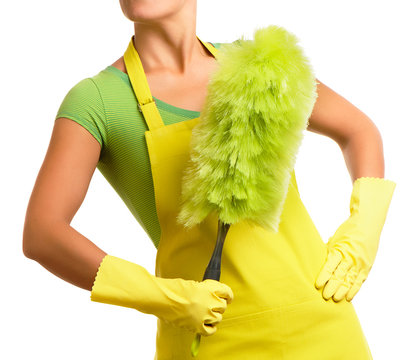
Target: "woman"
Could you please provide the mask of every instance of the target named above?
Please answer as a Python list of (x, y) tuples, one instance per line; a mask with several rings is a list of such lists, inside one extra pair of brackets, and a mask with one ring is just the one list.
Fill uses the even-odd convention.
[[(183, 240), (198, 237), (214, 240), (217, 222), (211, 217), (190, 236), (171, 224), (176, 204), (180, 170), (193, 121), (199, 116), (206, 94), (207, 82), (217, 65), (215, 54), (220, 45), (203, 42), (196, 37), (196, 0), (168, 0), (157, 2), (120, 0), (122, 11), (134, 24), (134, 34), (125, 55), (95, 76), (81, 81), (69, 91), (58, 111), (49, 147), (28, 205), (24, 231), (24, 253), (61, 278), (91, 292), (91, 300), (132, 308), (158, 316), (157, 353), (155, 359), (186, 359), (191, 357), (189, 349), (196, 332), (206, 336), (202, 342), (199, 357), (205, 359), (216, 357), (226, 359), (282, 358), (295, 359), (371, 359), (371, 354), (350, 300), (357, 292), (372, 266), (394, 183), (385, 179), (382, 143), (378, 130), (366, 115), (318, 80), (318, 97), (309, 121), (308, 130), (330, 137), (340, 145), (353, 181), (351, 216), (325, 245), (301, 202), (293, 173), (282, 224), (278, 236), (283, 242), (261, 241), (269, 235), (259, 229), (250, 234), (258, 237), (259, 246), (248, 248), (247, 253), (259, 251), (263, 259), (250, 269), (256, 276), (244, 272), (243, 260), (234, 258), (232, 249), (224, 249), (225, 263), (222, 270), (222, 282), (211, 280), (199, 281), (207, 264), (195, 260), (198, 253), (210, 256), (213, 243), (200, 241), (201, 253), (193, 246), (178, 248)], [(96, 166), (116, 190), (158, 249), (156, 276), (150, 274), (141, 266), (108, 254), (70, 226), (71, 220), (81, 205)], [(130, 55), (138, 69), (142, 66), (143, 74), (130, 72), (126, 66)], [(170, 158), (162, 152), (165, 140), (176, 156)], [(145, 97), (148, 89), (154, 98)]]

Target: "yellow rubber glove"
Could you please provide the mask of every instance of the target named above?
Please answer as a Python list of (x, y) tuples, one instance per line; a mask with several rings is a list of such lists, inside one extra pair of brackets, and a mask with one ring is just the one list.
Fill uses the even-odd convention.
[(351, 301), (358, 291), (370, 272), (375, 259), (378, 248), (380, 236), (396, 184), (392, 181), (383, 178), (361, 177), (354, 180), (350, 204), (350, 216), (336, 231), (327, 243), (328, 252), (326, 261), (317, 278), (315, 284), (316, 288), (320, 289), (324, 286), (322, 297), (327, 300), (332, 297), (336, 301), (341, 301), (346, 295), (346, 300)]
[(92, 301), (122, 306), (132, 308), (144, 313), (153, 314), (165, 321), (187, 329), (195, 333), (199, 333), (205, 336), (213, 335), (217, 330), (216, 326), (222, 319), (222, 315), (233, 299), (233, 293), (230, 287), (217, 281), (208, 279), (202, 282), (177, 278), (173, 279), (157, 277), (151, 274), (143, 266), (107, 254), (103, 259), (98, 269), (90, 297)]

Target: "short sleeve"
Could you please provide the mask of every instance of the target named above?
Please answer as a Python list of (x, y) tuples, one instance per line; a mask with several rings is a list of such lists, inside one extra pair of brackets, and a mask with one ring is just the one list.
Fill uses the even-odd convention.
[(93, 79), (89, 78), (85, 78), (73, 86), (68, 92), (64, 98), (58, 110), (55, 120), (61, 117), (69, 118), (84, 127), (99, 143), (102, 148), (107, 144), (107, 139), (106, 118), (104, 106), (99, 90)]
[[(230, 44), (228, 43), (212, 42), (211, 44), (217, 49), (219, 49), (222, 45), (223, 44)], [(239, 39), (238, 39), (234, 41), (232, 42), (234, 43), (239, 41)]]

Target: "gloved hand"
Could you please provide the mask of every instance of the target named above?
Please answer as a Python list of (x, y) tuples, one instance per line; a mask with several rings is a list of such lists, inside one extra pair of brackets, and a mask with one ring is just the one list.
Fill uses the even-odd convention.
[(179, 278), (174, 279), (157, 277), (149, 273), (146, 269), (139, 265), (107, 254), (103, 259), (98, 269), (90, 297), (92, 301), (122, 306), (132, 308), (144, 313), (153, 314), (162, 319), (175, 325), (206, 336), (214, 334), (217, 330), (216, 326), (222, 319), (222, 315), (233, 299), (233, 293), (230, 287), (217, 281), (208, 279), (201, 282)]
[(350, 204), (350, 216), (336, 231), (326, 244), (328, 250), (327, 259), (316, 280), (315, 285), (318, 290), (324, 286), (322, 297), (328, 300), (331, 296), (336, 301), (340, 301), (346, 296), (346, 301), (351, 301), (358, 291), (370, 272), (375, 259), (379, 243), (380, 236), (396, 184), (392, 181), (383, 178), (361, 177), (354, 180)]

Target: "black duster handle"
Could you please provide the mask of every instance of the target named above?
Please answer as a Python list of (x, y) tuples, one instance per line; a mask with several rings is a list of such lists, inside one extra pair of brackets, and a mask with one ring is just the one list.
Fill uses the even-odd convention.
[[(231, 224), (224, 224), (219, 218), (218, 223), (218, 230), (216, 244), (211, 258), (204, 275), (203, 280), (210, 279), (219, 281), (221, 273), (221, 258), (222, 254), (223, 246), (226, 236)], [(194, 339), (191, 348), (191, 353), (192, 357), (196, 357), (198, 353), (201, 336), (199, 332)], [(207, 326), (212, 326), (211, 324), (207, 324)]]
[(230, 227), (230, 224), (224, 224), (219, 218), (218, 223), (218, 230), (216, 244), (212, 256), (204, 274), (203, 281), (207, 279), (211, 279), (219, 281), (221, 273), (221, 259), (224, 242), (228, 231)]

